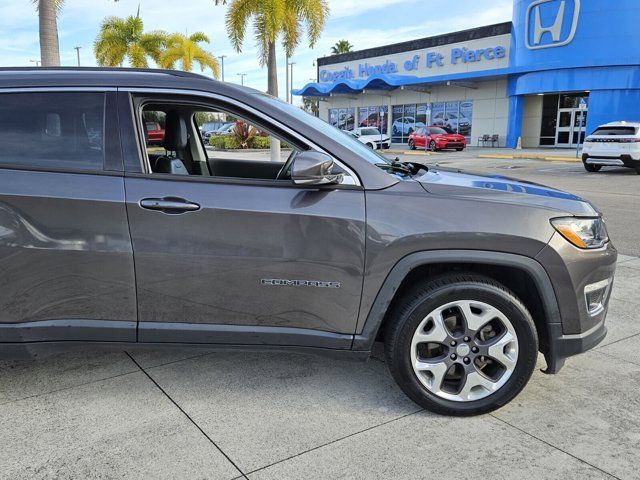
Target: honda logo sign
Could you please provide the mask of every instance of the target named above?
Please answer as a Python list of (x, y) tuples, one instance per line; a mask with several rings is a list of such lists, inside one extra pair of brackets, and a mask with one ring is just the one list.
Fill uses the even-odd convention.
[[(575, 36), (578, 24), (581, 2), (580, 0), (536, 0), (528, 6), (525, 21), (525, 44), (526, 48), (533, 50), (563, 46), (569, 44)], [(566, 4), (573, 2), (573, 10)], [(550, 21), (548, 13), (555, 14)], [(543, 18), (543, 10), (547, 12), (547, 16)]]

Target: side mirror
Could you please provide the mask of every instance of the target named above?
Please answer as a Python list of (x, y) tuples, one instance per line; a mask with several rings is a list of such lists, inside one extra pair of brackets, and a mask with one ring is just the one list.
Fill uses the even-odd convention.
[(294, 160), (291, 169), (291, 177), (294, 183), (298, 185), (323, 185), (340, 184), (343, 179), (343, 173), (333, 173), (334, 165), (332, 157), (324, 153), (313, 151), (305, 151), (299, 153)]

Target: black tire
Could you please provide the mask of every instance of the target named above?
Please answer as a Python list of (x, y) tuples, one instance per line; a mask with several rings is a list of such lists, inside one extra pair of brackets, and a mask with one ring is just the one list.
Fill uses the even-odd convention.
[(415, 150), (416, 148), (413, 140), (409, 140), (408, 142), (408, 146), (410, 150)]
[(600, 171), (602, 167), (601, 165), (597, 165), (585, 163), (583, 163), (584, 167), (587, 172), (593, 173), (598, 172)]
[(640, 175), (640, 166), (639, 166), (635, 168), (637, 174)]
[(459, 152), (465, 150), (462, 148), (456, 148), (456, 152), (457, 150)]
[(436, 146), (436, 142), (433, 140), (431, 140), (429, 144), (429, 150), (433, 152), (438, 151), (437, 147)]
[[(417, 286), (401, 298), (394, 306), (385, 329), (385, 354), (388, 367), (399, 386), (411, 399), (424, 408), (433, 412), (445, 415), (466, 416), (487, 413), (503, 406), (517, 396), (527, 383), (535, 369), (538, 351), (538, 339), (536, 329), (531, 316), (524, 304), (507, 288), (490, 278), (474, 274), (455, 274), (442, 276)], [(518, 342), (518, 351), (517, 360), (510, 377), (497, 391), (477, 400), (461, 401), (445, 399), (428, 390), (418, 379), (411, 364), (411, 344), (414, 333), (425, 317), (436, 308), (458, 300), (471, 300), (486, 303), (496, 308), (506, 316), (515, 330)]]
[(374, 149), (374, 145), (372, 143), (368, 143), (366, 144), (367, 146), (368, 147), (373, 150)]

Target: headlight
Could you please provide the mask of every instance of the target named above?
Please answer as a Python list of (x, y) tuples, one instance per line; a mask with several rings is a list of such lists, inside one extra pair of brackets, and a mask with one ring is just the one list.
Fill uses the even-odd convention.
[(603, 220), (599, 217), (593, 218), (565, 217), (567, 218), (558, 218), (550, 220), (553, 226), (564, 238), (577, 247), (583, 249), (594, 249), (599, 248), (606, 244), (609, 240), (608, 234)]

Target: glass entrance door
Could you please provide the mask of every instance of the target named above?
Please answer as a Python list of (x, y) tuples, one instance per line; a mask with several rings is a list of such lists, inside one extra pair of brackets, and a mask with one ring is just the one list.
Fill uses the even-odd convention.
[[(576, 146), (580, 129), (581, 115), (581, 111), (576, 108), (564, 108), (558, 110), (558, 113), (556, 129), (556, 147), (563, 147), (570, 148)], [(585, 110), (582, 115), (582, 131), (580, 137), (580, 144), (584, 142), (587, 111)]]

